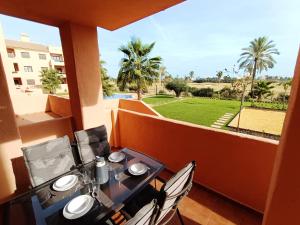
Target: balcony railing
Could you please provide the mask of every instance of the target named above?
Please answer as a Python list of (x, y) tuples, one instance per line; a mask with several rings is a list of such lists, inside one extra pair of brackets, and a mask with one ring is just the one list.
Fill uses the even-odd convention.
[[(177, 172), (187, 161), (196, 160), (198, 167), (195, 174), (194, 181), (237, 202), (241, 203), (260, 212), (264, 211), (271, 175), (276, 154), (277, 145), (277, 141), (224, 131), (217, 130), (197, 125), (164, 118), (156, 114), (141, 102), (130, 100), (120, 100), (119, 105), (113, 104), (109, 101), (107, 106), (101, 116), (106, 119), (105, 124), (108, 130), (109, 140), (112, 146), (117, 147), (128, 147), (152, 156), (165, 163), (167, 167), (170, 171)], [(54, 96), (49, 96), (49, 99), (38, 100), (43, 101), (45, 106), (49, 105), (52, 112), (66, 118), (61, 120), (51, 120), (39, 125), (32, 124), (29, 126), (24, 127), (20, 130), (22, 142), (28, 145), (39, 142), (66, 134), (72, 134), (71, 121), (71, 111), (69, 99), (62, 98)], [(21, 111), (25, 114), (31, 112), (24, 112), (21, 103), (19, 107), (15, 106), (15, 112)], [(33, 130), (38, 126), (40, 131), (36, 136), (31, 135)], [(17, 183), (21, 181), (22, 187), (27, 187), (22, 179), (16, 179)], [(21, 99), (17, 102), (26, 102)], [(35, 107), (26, 107), (32, 109)], [(37, 100), (29, 102), (37, 102)], [(41, 109), (35, 109), (41, 111)]]
[[(132, 148), (150, 155), (164, 162), (171, 171), (178, 171), (187, 161), (196, 160), (198, 167), (195, 176), (195, 181), (204, 186), (258, 211), (263, 212), (264, 210), (278, 142), (272, 140), (226, 131), (220, 131), (201, 126), (145, 114), (122, 109), (119, 109), (117, 118), (119, 146)], [(120, 106), (127, 102), (126, 107), (129, 108), (130, 100), (120, 100), (123, 102)], [(134, 109), (138, 110), (137, 105)]]

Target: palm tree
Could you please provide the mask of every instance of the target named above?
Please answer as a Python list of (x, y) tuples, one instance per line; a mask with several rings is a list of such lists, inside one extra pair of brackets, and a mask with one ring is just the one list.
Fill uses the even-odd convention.
[(107, 70), (104, 66), (107, 63), (103, 60), (100, 60), (100, 68), (101, 80), (103, 92), (104, 97), (105, 96), (111, 96), (113, 94), (114, 86), (111, 81), (108, 75)]
[(292, 83), (292, 79), (290, 79), (280, 84), (281, 85), (282, 85), (284, 90), (283, 99), (283, 110), (285, 106), (287, 92), (289, 87), (290, 87)]
[(220, 83), (221, 79), (223, 76), (223, 71), (217, 71), (216, 77), (217, 75), (218, 82), (219, 92), (218, 90), (219, 96), (219, 100), (220, 98)]
[(141, 98), (142, 90), (153, 83), (159, 77), (159, 73), (160, 65), (162, 61), (161, 57), (157, 56), (155, 57), (149, 57), (149, 55), (154, 48), (155, 42), (148, 44), (143, 44), (141, 40), (139, 39), (132, 38), (130, 42), (126, 46), (122, 46), (118, 49), (124, 53), (124, 58), (121, 59), (120, 65), (121, 67), (119, 71), (117, 81), (120, 89), (125, 88), (126, 84), (130, 83), (136, 85), (137, 93), (139, 101)]
[(275, 87), (270, 84), (274, 83), (270, 81), (260, 81), (256, 83), (253, 89), (252, 95), (257, 97), (259, 102), (262, 98), (263, 97), (272, 95), (271, 94), (271, 90)]
[(237, 63), (240, 63), (239, 67), (251, 72), (252, 78), (250, 93), (252, 96), (253, 87), (255, 78), (257, 71), (261, 72), (264, 70), (268, 70), (269, 68), (273, 68), (276, 62), (273, 57), (274, 54), (279, 55), (279, 51), (275, 48), (275, 45), (273, 41), (269, 41), (267, 37), (260, 37), (251, 41), (249, 47), (245, 48), (242, 49), (243, 52), (241, 53), (240, 58)]

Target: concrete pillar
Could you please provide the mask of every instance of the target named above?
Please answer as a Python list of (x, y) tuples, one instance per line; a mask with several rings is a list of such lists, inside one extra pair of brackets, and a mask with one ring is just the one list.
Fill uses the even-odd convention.
[[(15, 193), (16, 187), (15, 176), (13, 170), (12, 161), (16, 158), (22, 155), (20, 148), (21, 146), (21, 142), (19, 133), (15, 119), (15, 115), (11, 99), (11, 95), (15, 90), (13, 80), (10, 75), (11, 73), (8, 61), (5, 42), (1, 24), (0, 25), (0, 88), (1, 92), (0, 97), (0, 179), (1, 183), (0, 188), (0, 202), (8, 198)], [(3, 65), (6, 65), (5, 69)]]
[(103, 102), (102, 88), (100, 76), (99, 60), (99, 52), (97, 34), (97, 28), (68, 23), (60, 25), (60, 34), (64, 56), (67, 79), (72, 113), (74, 121), (75, 130), (85, 129), (99, 125), (104, 123), (101, 113), (104, 109)]
[(15, 119), (15, 115), (13, 109), (12, 103), (10, 98), (8, 85), (2, 62), (1, 55), (0, 58), (0, 88), (1, 92), (0, 97), (0, 179), (1, 183), (0, 188), (0, 202), (6, 199), (15, 193), (16, 187), (15, 178), (12, 165), (12, 159), (22, 155), (20, 148), (21, 146), (21, 142), (19, 133)]
[(299, 177), (300, 165), (300, 146), (299, 142), (300, 138), (300, 51), (299, 51), (290, 98), (288, 109), (278, 150), (273, 172), (264, 219), (263, 225), (283, 225), (294, 224), (292, 225), (300, 224), (300, 218), (299, 214), (300, 206), (300, 181)]

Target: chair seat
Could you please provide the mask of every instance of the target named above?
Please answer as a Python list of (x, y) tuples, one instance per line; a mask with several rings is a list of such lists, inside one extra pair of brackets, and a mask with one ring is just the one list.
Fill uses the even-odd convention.
[(124, 211), (132, 217), (143, 207), (148, 204), (154, 199), (157, 199), (159, 195), (159, 191), (158, 191), (153, 187), (151, 185), (147, 185), (141, 192), (130, 201), (126, 203), (124, 208), (121, 210)]

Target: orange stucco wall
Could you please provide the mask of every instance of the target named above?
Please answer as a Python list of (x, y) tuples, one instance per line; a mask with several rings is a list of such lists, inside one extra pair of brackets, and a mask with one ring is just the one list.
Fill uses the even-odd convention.
[(122, 109), (133, 111), (150, 115), (159, 116), (161, 116), (160, 115), (148, 106), (141, 101), (137, 100), (132, 100), (120, 99), (119, 104), (119, 108)]
[(29, 114), (39, 112), (45, 112), (50, 111), (50, 106), (48, 100), (48, 95), (40, 94), (35, 94), (29, 95), (22, 93), (15, 93), (11, 95), (11, 97), (15, 114), (20, 115)]
[(99, 62), (99, 53), (97, 31), (96, 27), (84, 26), (78, 24), (68, 23), (64, 23), (59, 27), (60, 31), (63, 51), (64, 55), (66, 72), (72, 113), (76, 129), (86, 129), (100, 125), (104, 122), (101, 116), (101, 111), (104, 110), (103, 98)]
[(59, 96), (49, 95), (48, 100), (49, 98), (49, 103), (51, 111), (54, 113), (63, 117), (71, 116), (72, 114), (70, 104), (70, 100), (66, 98), (60, 97)]
[(69, 136), (70, 140), (73, 140), (73, 135), (70, 117), (63, 117), (65, 118), (60, 118), (34, 123), (28, 125), (20, 126), (19, 129), (23, 146), (28, 146), (36, 144), (53, 139), (67, 135)]
[(6, 75), (4, 69), (2, 61), (2, 55), (0, 55), (0, 88), (1, 92), (0, 97), (0, 179), (1, 183), (0, 188), (0, 202), (5, 199), (9, 196), (13, 194), (16, 188), (16, 183), (14, 178), (14, 174), (12, 162), (12, 159), (20, 155), (21, 153), (20, 148), (21, 144), (20, 137), (16, 122), (12, 104), (7, 83)]
[(263, 224), (266, 225), (292, 225), (300, 224), (300, 218), (299, 214), (300, 206), (300, 181), (299, 177), (300, 157), (299, 137), (300, 131), (300, 51), (299, 51), (297, 63), (294, 75), (288, 109), (278, 149), (278, 153), (274, 167), (273, 175), (269, 193), (267, 206)]
[(224, 131), (219, 131), (187, 123), (171, 120), (119, 109), (118, 113), (119, 141), (121, 146), (132, 148), (150, 155), (164, 162), (168, 168), (174, 172), (178, 170), (186, 163), (192, 160), (197, 160), (197, 168), (195, 176), (195, 181), (226, 196), (250, 207), (260, 212), (264, 211), (267, 194), (271, 176), (274, 160), (276, 154), (277, 142), (265, 139), (252, 137)]
[(25, 5), (22, 0), (2, 0), (0, 6), (0, 13), (25, 19), (54, 26), (58, 26), (66, 21), (81, 24), (88, 26), (98, 26), (110, 30), (114, 30), (151, 15), (157, 13), (183, 1), (184, 0), (140, 0), (136, 1), (128, 0), (104, 0), (74, 1), (61, 1), (58, 8), (57, 2), (50, 0), (44, 0), (42, 5), (39, 0), (27, 0)]

